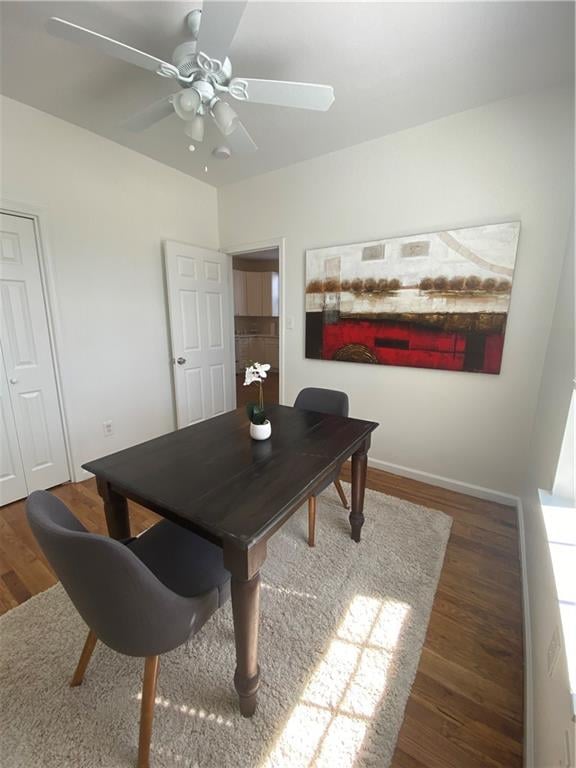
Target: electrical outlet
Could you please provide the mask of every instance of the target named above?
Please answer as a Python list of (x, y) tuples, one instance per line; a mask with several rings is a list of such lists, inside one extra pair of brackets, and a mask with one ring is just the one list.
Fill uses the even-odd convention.
[(549, 676), (552, 676), (555, 667), (560, 653), (561, 647), (560, 631), (558, 625), (554, 628), (547, 652), (547, 671)]
[(107, 421), (103, 422), (103, 430), (105, 437), (109, 437), (113, 435), (113, 428), (112, 421)]
[(292, 316), (287, 316), (286, 321), (286, 326), (287, 330), (293, 330), (294, 328), (294, 317)]

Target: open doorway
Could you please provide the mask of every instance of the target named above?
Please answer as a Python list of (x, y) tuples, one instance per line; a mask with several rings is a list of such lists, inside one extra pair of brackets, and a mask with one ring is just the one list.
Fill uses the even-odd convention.
[(280, 357), (279, 342), (280, 267), (279, 260), (279, 248), (275, 247), (231, 254), (233, 274), (235, 366), (237, 408), (241, 407), (254, 400), (254, 393), (250, 388), (243, 385), (245, 368), (252, 362), (269, 363), (271, 367), (265, 386), (265, 402), (271, 405), (279, 402)]

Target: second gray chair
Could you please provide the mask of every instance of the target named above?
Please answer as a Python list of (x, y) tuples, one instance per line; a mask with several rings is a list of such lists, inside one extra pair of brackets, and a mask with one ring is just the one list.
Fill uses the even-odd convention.
[[(347, 394), (340, 391), (322, 388), (310, 388), (302, 389), (295, 400), (294, 407), (299, 409), (313, 411), (347, 417), (349, 412), (349, 402)], [(308, 543), (310, 547), (315, 547), (316, 497), (331, 484), (334, 483), (344, 508), (349, 509), (347, 500), (339, 478), (341, 467), (338, 467), (336, 471), (317, 489), (315, 495), (308, 499)]]
[(148, 768), (159, 655), (180, 646), (199, 630), (215, 611), (228, 599), (230, 592), (229, 573), (224, 567), (221, 549), (191, 532), (164, 520), (126, 543), (88, 532), (62, 501), (46, 491), (36, 491), (27, 499), (27, 515), (32, 531), (70, 598), (90, 630), (71, 684), (75, 686), (81, 684), (97, 639), (119, 653), (145, 658), (144, 682), (142, 695), (138, 763), (138, 768)]

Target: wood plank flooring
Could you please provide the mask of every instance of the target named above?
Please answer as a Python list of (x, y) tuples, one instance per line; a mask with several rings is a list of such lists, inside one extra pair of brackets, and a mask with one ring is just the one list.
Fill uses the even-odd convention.
[[(511, 508), (372, 469), (368, 473), (368, 487), (451, 514), (454, 522), (417, 676), (409, 700), (391, 768), (522, 768), (523, 711), (523, 650), (521, 589), (516, 512)], [(0, 614), (53, 585), (56, 580), (26, 524), (23, 501), (0, 508)], [(102, 506), (93, 479), (79, 484), (69, 484), (53, 489), (91, 530), (106, 533)], [(154, 514), (130, 504), (132, 528), (136, 534), (158, 519)], [(349, 467), (344, 468), (343, 479), (349, 479)]]

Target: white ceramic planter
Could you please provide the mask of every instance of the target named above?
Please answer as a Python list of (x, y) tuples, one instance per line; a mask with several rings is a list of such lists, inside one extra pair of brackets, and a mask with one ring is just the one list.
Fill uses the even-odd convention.
[(259, 440), (264, 440), (268, 439), (271, 435), (271, 424), (269, 420), (267, 420), (262, 424), (258, 424), (250, 423), (250, 435), (252, 439)]

